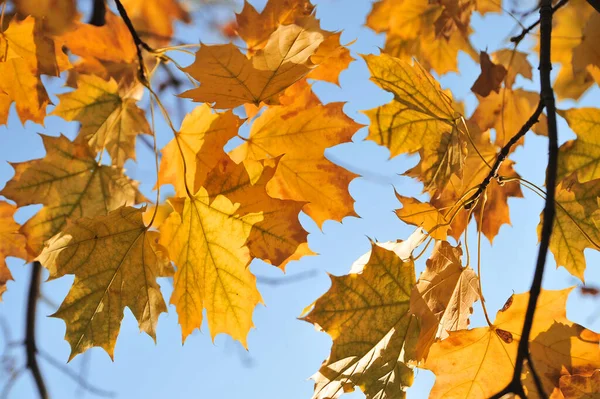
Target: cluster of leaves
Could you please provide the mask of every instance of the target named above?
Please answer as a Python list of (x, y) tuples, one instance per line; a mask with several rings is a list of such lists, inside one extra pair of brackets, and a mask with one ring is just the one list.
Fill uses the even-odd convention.
[[(43, 136), (46, 157), (13, 165), (16, 173), (0, 194), (20, 206), (43, 204), (41, 210), (21, 227), (12, 220), (16, 206), (0, 200), (0, 291), (11, 276), (3, 260), (7, 256), (40, 261), (54, 279), (72, 273), (76, 280), (55, 315), (65, 320), (72, 357), (96, 345), (113, 354), (125, 307), (130, 307), (142, 330), (154, 338), (159, 315), (168, 310), (156, 278), (173, 277), (175, 287), (169, 302), (175, 305), (184, 339), (202, 324), (204, 310), (211, 337), (224, 332), (245, 345), (255, 306), (263, 301), (248, 266), (256, 258), (283, 269), (291, 261), (312, 254), (297, 216), (302, 210), (318, 224), (355, 215), (347, 184), (357, 176), (327, 160), (324, 149), (346, 142), (362, 127), (343, 113), (343, 103), (323, 104), (312, 90), (309, 79), (335, 83), (353, 59), (337, 33), (322, 30), (310, 0), (270, 0), (261, 13), (247, 2), (232, 27), (245, 50), (234, 44), (200, 45), (190, 66), (182, 67), (168, 54), (190, 47), (169, 45), (175, 21), (190, 22), (190, 16), (177, 1), (117, 0), (118, 15), (108, 9), (101, 27), (80, 20), (74, 0), (47, 2), (12, 0), (12, 15), (3, 12), (1, 42), (0, 122), (5, 123), (13, 101), (21, 121), (43, 122), (50, 101), (40, 75), (63, 76), (72, 90), (62, 95), (50, 114), (81, 124), (77, 138)], [(437, 375), (431, 397), (489, 397), (503, 388), (511, 379), (529, 294), (514, 294), (487, 327), (468, 329), (473, 303), (483, 300), (477, 272), (462, 262), (461, 238), (473, 218), (479, 232), (492, 241), (510, 220), (507, 198), (522, 196), (522, 185), (544, 196), (543, 191), (520, 177), (508, 157), (483, 186), (502, 148), (510, 155), (518, 145), (505, 147), (539, 106), (539, 94), (515, 87), (517, 75), (530, 80), (533, 72), (525, 54), (513, 48), (477, 55), (469, 40), (471, 14), (503, 11), (495, 0), (380, 0), (374, 4), (366, 24), (377, 32), (386, 32), (386, 44), (380, 55), (364, 55), (373, 82), (394, 96), (392, 102), (365, 112), (370, 119), (368, 139), (388, 148), (392, 156), (418, 154), (421, 162), (405, 173), (422, 183), (431, 200), (426, 202), (396, 194), (402, 205), (396, 216), (419, 229), (405, 242), (373, 245), (368, 261), (355, 264), (350, 275), (332, 278), (332, 288), (315, 302), (303, 319), (319, 326), (333, 338), (332, 353), (315, 376), (315, 398), (335, 398), (359, 386), (369, 398), (400, 398), (412, 383), (414, 366), (430, 369)], [(595, 136), (600, 132), (600, 110), (583, 108), (560, 111), (578, 138), (561, 146), (557, 197), (558, 213), (550, 247), (558, 265), (583, 280), (586, 248), (599, 249), (600, 154)], [(599, 335), (566, 319), (565, 305), (570, 289), (541, 293), (530, 340), (531, 358), (553, 398), (575, 398), (598, 387), (600, 362)], [(555, 13), (552, 57), (561, 67), (556, 84), (558, 97), (576, 99), (600, 78), (600, 60), (594, 42), (600, 39), (600, 17), (584, 0), (573, 0)], [(154, 110), (160, 110), (175, 137), (162, 150), (156, 186), (173, 185), (175, 197), (147, 209), (136, 205), (150, 202), (124, 172), (125, 161), (134, 158), (137, 135), (155, 135)], [(195, 86), (180, 95), (200, 104), (175, 128), (152, 85), (156, 69), (173, 63)], [(482, 73), (472, 87), (480, 102), (470, 117), (430, 73), (456, 71), (459, 50), (480, 61)], [(413, 251), (425, 242), (436, 241), (425, 272), (416, 280)], [(536, 396), (531, 374), (528, 369), (522, 380), (531, 398)], [(228, 153), (223, 148), (234, 138), (243, 143)], [(138, 107), (143, 94), (149, 97), (150, 111)], [(546, 135), (544, 115), (533, 131)], [(239, 133), (243, 124), (249, 124), (249, 135)]]

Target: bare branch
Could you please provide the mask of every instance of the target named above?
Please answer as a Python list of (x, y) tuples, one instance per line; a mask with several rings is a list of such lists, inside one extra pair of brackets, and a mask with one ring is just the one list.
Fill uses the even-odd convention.
[(557, 179), (558, 141), (555, 101), (551, 81), (551, 41), (553, 9), (551, 0), (542, 0), (540, 10), (540, 63), (539, 67), (541, 84), (541, 98), (547, 110), (547, 117), (549, 146), (548, 151), (549, 155), (546, 176), (546, 183), (547, 192), (544, 209), (539, 250), (526, 313), (522, 333), (520, 338), (514, 372), (512, 380), (506, 388), (491, 398), (499, 398), (508, 393), (513, 393), (525, 398), (521, 377), (525, 360), (528, 359), (529, 367), (539, 392), (540, 397), (547, 398), (546, 394), (542, 388), (532, 363), (529, 352), (529, 341), (538, 299), (540, 295), (547, 254), (555, 216), (555, 194)]
[[(537, 20), (534, 23), (527, 27), (523, 29), (521, 33), (518, 35), (510, 38), (510, 41), (518, 45), (525, 37), (532, 30), (540, 24), (541, 18)], [(567, 0), (560, 0), (552, 9), (552, 14), (562, 7), (563, 6), (569, 1)]]
[(35, 330), (37, 303), (39, 297), (39, 293), (42, 267), (39, 262), (35, 261), (32, 264), (32, 269), (28, 297), (26, 321), (26, 334), (25, 338), (26, 358), (26, 366), (31, 372), (37, 388), (40, 399), (47, 399), (48, 395), (44, 380), (37, 361), (37, 349), (35, 335)]

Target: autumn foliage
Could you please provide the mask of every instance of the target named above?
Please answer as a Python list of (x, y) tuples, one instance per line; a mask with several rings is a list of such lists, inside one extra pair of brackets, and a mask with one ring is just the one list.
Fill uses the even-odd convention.
[[(470, 41), (470, 15), (504, 12), (498, 1), (414, 0), (376, 0), (365, 24), (386, 38), (380, 54), (361, 54), (373, 82), (393, 98), (385, 105), (364, 111), (371, 123), (365, 127), (344, 114), (344, 103), (322, 103), (312, 90), (313, 80), (339, 84), (339, 75), (354, 59), (340, 33), (322, 29), (310, 0), (270, 0), (260, 12), (247, 1), (223, 34), (233, 41), (227, 44), (172, 43), (175, 22), (193, 22), (186, 8), (176, 0), (110, 0), (101, 24), (83, 20), (74, 0), (3, 2), (0, 42), (0, 123), (6, 123), (12, 106), (22, 123), (41, 123), (51, 115), (79, 123), (79, 133), (73, 141), (58, 133), (43, 137), (46, 156), (13, 165), (14, 175), (1, 191), (0, 210), (0, 295), (11, 278), (5, 256), (40, 262), (53, 279), (74, 274), (71, 290), (53, 316), (64, 320), (72, 357), (98, 345), (112, 357), (126, 306), (132, 311), (142, 330), (154, 338), (159, 316), (174, 304), (184, 340), (206, 320), (211, 337), (226, 333), (246, 346), (255, 307), (263, 301), (248, 263), (257, 258), (283, 270), (290, 261), (313, 255), (298, 216), (302, 211), (319, 225), (357, 215), (347, 186), (357, 175), (325, 158), (325, 149), (350, 141), (359, 128), (369, 129), (367, 139), (387, 148), (391, 157), (418, 153), (419, 163), (405, 173), (422, 184), (428, 202), (396, 193), (400, 206), (395, 216), (416, 228), (412, 236), (386, 243), (373, 242), (371, 253), (353, 265), (349, 275), (331, 277), (331, 288), (306, 309), (301, 318), (328, 333), (333, 341), (331, 352), (314, 376), (314, 399), (336, 398), (359, 387), (371, 399), (403, 398), (417, 367), (431, 370), (436, 376), (431, 398), (488, 398), (503, 390), (512, 380), (530, 296), (528, 292), (511, 295), (502, 309), (485, 309), (477, 262), (467, 262), (466, 231), (471, 222), (491, 243), (510, 220), (508, 200), (530, 190), (545, 198), (547, 189), (556, 190), (556, 213), (549, 248), (557, 264), (583, 282), (586, 248), (600, 249), (600, 108), (557, 109), (577, 137), (559, 148), (556, 188), (537, 187), (517, 174), (511, 154), (526, 141), (527, 131), (549, 137), (549, 104), (539, 93), (516, 87), (516, 79), (532, 79), (537, 70), (528, 62), (527, 53), (541, 48), (517, 49), (523, 36), (504, 49), (491, 53), (476, 51)], [(541, 291), (533, 316), (521, 381), (527, 397), (596, 398), (600, 389), (600, 335), (567, 319), (565, 305), (572, 288)], [(557, 99), (577, 99), (600, 80), (600, 14), (584, 0), (572, 0), (554, 7), (550, 56), (558, 71), (553, 87)], [(164, 203), (145, 197), (124, 170), (125, 161), (136, 158), (136, 140), (143, 139), (156, 149), (156, 190), (172, 184), (175, 195)], [(462, 106), (433, 76), (457, 71), (459, 50), (481, 64), (481, 76), (469, 82), (479, 102), (473, 114), (466, 115)], [(163, 104), (154, 76), (162, 68), (171, 66), (184, 83), (178, 97), (198, 104), (177, 127)], [(69, 89), (52, 105), (42, 76), (60, 77)], [(13, 218), (16, 208), (34, 204), (44, 207), (20, 226)], [(155, 121), (165, 119), (172, 141), (157, 149)], [(468, 322), (476, 302), (482, 303), (488, 325), (473, 328)], [(173, 278), (173, 294), (166, 299), (157, 281), (161, 277)], [(427, 248), (432, 249), (421, 276), (415, 274), (415, 263)], [(182, 66), (173, 54), (191, 52), (194, 58)], [(223, 148), (234, 139), (241, 143), (230, 151)]]

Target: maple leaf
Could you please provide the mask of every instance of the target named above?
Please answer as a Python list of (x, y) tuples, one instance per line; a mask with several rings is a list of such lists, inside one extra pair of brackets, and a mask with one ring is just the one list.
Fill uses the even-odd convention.
[(14, 3), (18, 14), (25, 16), (30, 15), (41, 21), (45, 30), (53, 34), (59, 34), (71, 28), (77, 16), (77, 9), (75, 0), (15, 0)]
[(135, 159), (135, 140), (139, 133), (152, 134), (144, 113), (136, 104), (136, 99), (120, 94), (117, 83), (111, 78), (108, 82), (100, 77), (92, 75), (80, 75), (77, 80), (78, 88), (70, 93), (58, 95), (60, 101), (51, 114), (59, 116), (68, 121), (77, 121), (81, 123), (79, 136), (88, 141), (91, 148), (98, 152), (107, 150), (113, 164), (121, 168), (127, 159)]
[(321, 80), (330, 82), (339, 85), (339, 75), (341, 71), (345, 70), (354, 59), (350, 54), (350, 50), (345, 46), (340, 44), (340, 40), (341, 32), (333, 34), (325, 39), (314, 54), (310, 59), (312, 63), (319, 66), (309, 72), (306, 77), (310, 79)]
[(430, 236), (437, 240), (445, 240), (447, 237), (447, 231), (449, 227), (448, 222), (442, 213), (432, 205), (428, 203), (423, 203), (413, 198), (402, 196), (396, 192), (396, 196), (403, 206), (401, 209), (396, 210), (397, 216), (406, 223), (417, 226), (419, 226), (428, 231)]
[[(597, 195), (600, 189), (600, 179), (583, 184), (571, 182), (565, 187), (565, 182), (557, 187), (556, 196), (556, 209), (555, 226), (550, 241), (549, 249), (553, 253), (557, 267), (564, 266), (568, 272), (577, 277), (583, 281), (586, 265), (584, 250), (588, 248), (600, 249), (600, 233), (598, 229), (600, 222), (600, 212), (598, 208)], [(541, 222), (538, 228), (538, 234), (541, 234)]]
[[(503, 308), (498, 313), (492, 326), (451, 332), (448, 338), (432, 345), (424, 367), (436, 373), (436, 381), (430, 394), (430, 398), (486, 398), (502, 390), (511, 381), (529, 295), (525, 293), (511, 296)], [(545, 391), (550, 392), (558, 386), (561, 375), (600, 367), (600, 351), (598, 345), (598, 335), (566, 319), (565, 304), (571, 289), (553, 291), (542, 291), (539, 297), (530, 337), (531, 359), (543, 380)], [(532, 397), (537, 397), (535, 389), (526, 384)], [(572, 362), (565, 359), (571, 359), (571, 354), (578, 357)]]
[(600, 370), (595, 370), (590, 376), (584, 375), (565, 375), (560, 378), (560, 389), (565, 399), (594, 399), (600, 391)]
[(70, 221), (83, 217), (91, 217), (103, 215), (121, 206), (148, 201), (137, 189), (137, 185), (124, 175), (122, 169), (97, 164), (94, 154), (85, 143), (79, 142), (73, 143), (63, 136), (58, 137), (42, 136), (47, 155), (42, 159), (13, 164), (15, 175), (0, 193), (8, 198), (13, 200), (20, 206), (41, 203), (45, 205), (37, 214), (22, 226), (21, 231), (27, 238), (28, 249), (33, 256), (37, 256), (43, 248), (44, 242), (64, 229)]
[(500, 86), (507, 74), (506, 68), (502, 65), (494, 64), (491, 60), (489, 55), (483, 50), (480, 54), (481, 73), (471, 88), (471, 91), (483, 97), (486, 97), (493, 91), (499, 94)]
[(75, 275), (75, 280), (67, 296), (54, 316), (64, 320), (67, 327), (65, 338), (71, 346), (70, 359), (94, 346), (101, 346), (113, 359), (114, 349), (125, 307), (129, 307), (139, 323), (140, 330), (145, 332), (155, 339), (156, 327), (160, 313), (168, 311), (156, 280), (159, 277), (171, 276), (173, 272), (164, 248), (158, 245), (158, 232), (148, 231), (142, 220), (143, 209), (122, 206), (106, 215), (76, 220), (48, 242), (38, 259), (50, 272), (51, 280), (71, 273)]
[[(367, 26), (379, 33), (387, 32), (384, 53), (406, 60), (416, 57), (428, 69), (432, 69), (441, 75), (451, 71), (457, 71), (457, 55), (459, 51), (464, 51), (476, 60), (477, 55), (468, 40), (469, 30), (460, 23), (461, 28), (457, 30), (453, 12), (459, 11), (461, 7), (451, 7), (453, 2), (431, 2), (424, 0), (413, 1), (405, 0), (381, 0), (373, 4), (373, 8), (367, 19)], [(464, 15), (459, 20), (468, 18), (473, 8), (466, 8)], [(449, 29), (439, 29), (449, 21)]]
[(251, 259), (248, 248), (244, 246), (254, 225), (264, 219), (260, 213), (250, 213), (243, 216), (236, 215), (238, 207), (225, 197), (220, 195), (210, 201), (206, 189), (202, 188), (192, 198), (174, 198), (169, 201), (174, 210), (160, 227), (161, 234), (160, 243), (167, 248), (177, 268), (174, 278), (174, 289), (170, 302), (176, 306), (182, 331), (182, 340), (202, 324), (202, 312), (206, 309), (210, 333), (213, 338), (220, 333), (226, 333), (247, 347), (246, 336), (252, 326), (252, 314), (255, 307), (262, 299), (256, 287), (256, 279), (247, 267)]
[(25, 237), (19, 233), (19, 225), (14, 221), (13, 217), (16, 207), (4, 201), (0, 201), (0, 302), (2, 295), (6, 290), (6, 285), (8, 280), (12, 280), (12, 275), (6, 264), (5, 258), (8, 256), (13, 256), (25, 259), (27, 258), (27, 253), (25, 249)]
[[(496, 138), (495, 142), (498, 146), (502, 146), (519, 131), (536, 108), (539, 102), (539, 94), (521, 89), (510, 89), (504, 88), (496, 93), (491, 93), (486, 97), (478, 97), (479, 103), (471, 118), (477, 125), (483, 131), (494, 128), (496, 132)], [(524, 140), (520, 140), (519, 144), (523, 144)]]
[[(438, 209), (450, 209), (455, 206), (462, 206), (461, 202), (471, 189), (476, 187), (484, 180), (497, 156), (498, 147), (491, 143), (488, 132), (478, 132), (471, 122), (468, 122), (469, 130), (473, 135), (473, 144), (469, 143), (468, 155), (465, 160), (463, 177), (453, 176), (443, 190), (438, 190), (432, 193), (430, 203)], [(490, 241), (498, 234), (500, 227), (504, 224), (510, 224), (510, 215), (507, 201), (509, 197), (523, 197), (519, 182), (512, 181), (501, 185), (497, 180), (492, 180), (486, 190), (484, 197), (486, 201), (479, 201), (471, 215), (480, 215), (482, 205), (484, 207), (482, 223), (479, 217), (475, 218), (479, 228)], [(458, 209), (452, 212), (458, 212), (450, 226), (449, 234), (456, 239), (463, 233), (469, 221), (469, 211)], [(498, 175), (507, 178), (517, 178), (521, 177), (514, 170), (514, 161), (507, 159), (500, 167)]]
[(355, 386), (360, 386), (368, 398), (404, 398), (406, 388), (413, 384), (413, 371), (405, 362), (415, 358), (416, 340), (419, 332), (418, 321), (409, 311), (411, 291), (416, 282), (413, 260), (404, 261), (393, 252), (373, 244), (369, 261), (364, 267), (361, 273), (338, 277), (331, 276), (331, 289), (316, 301), (313, 310), (303, 319), (320, 327), (332, 337), (333, 343), (330, 355), (319, 371), (312, 377), (315, 381), (315, 392), (313, 398), (337, 398), (343, 393), (352, 391)]
[(422, 150), (421, 161), (418, 167), (412, 170), (425, 184), (427, 189), (443, 188), (452, 175), (461, 175), (466, 150), (465, 127), (461, 115), (454, 111), (452, 98), (444, 92), (434, 78), (417, 63), (413, 64), (384, 54), (378, 56), (370, 55), (364, 57), (371, 72), (371, 80), (385, 90), (394, 94), (394, 100), (383, 106), (365, 112), (371, 121), (368, 138), (390, 149), (391, 156)]
[(200, 86), (182, 93), (182, 97), (190, 98), (195, 101), (213, 103), (216, 108), (231, 108), (248, 103), (260, 104), (260, 102), (277, 103), (277, 96), (288, 87), (309, 73), (313, 65), (309, 60), (325, 38), (325, 33), (318, 26), (316, 20), (309, 19), (304, 25), (282, 25), (272, 34), (265, 46), (249, 59), (232, 44), (207, 46), (202, 46), (196, 54), (195, 62), (183, 69), (200, 82)]
[[(325, 149), (338, 144), (351, 141), (352, 135), (361, 127), (343, 113), (343, 103), (332, 103), (325, 105), (317, 105), (301, 111), (294, 107), (290, 109), (285, 106), (271, 107), (263, 112), (253, 123), (248, 139), (231, 153), (232, 159), (237, 163), (245, 160), (256, 161), (281, 157), (275, 175), (267, 184), (267, 193), (274, 198), (307, 202), (303, 209), (320, 227), (326, 219), (341, 221), (344, 216), (354, 215), (353, 200), (348, 191), (348, 184), (356, 175), (330, 162), (324, 155)], [(311, 143), (311, 146), (298, 146), (294, 144), (300, 142)], [(286, 126), (285, 130), (281, 131), (281, 126)]]
[(2, 103), (2, 114), (7, 114), (11, 103), (15, 102), (18, 115), (22, 123), (29, 120), (42, 124), (46, 113), (45, 109), (50, 102), (48, 95), (42, 83), (40, 75), (59, 76), (61, 72), (71, 67), (68, 58), (56, 44), (54, 40), (45, 35), (33, 17), (28, 17), (22, 21), (13, 18), (7, 29), (0, 33), (0, 44), (3, 49), (3, 54), (0, 58), (0, 73), (3, 78), (0, 82), (0, 91), (7, 95)]
[(469, 267), (463, 267), (461, 263), (462, 251), (460, 246), (454, 247), (445, 241), (437, 241), (432, 254), (427, 261), (426, 268), (419, 278), (412, 292), (411, 299), (411, 312), (419, 318), (421, 327), (416, 356), (418, 360), (425, 358), (434, 340), (447, 338), (450, 331), (465, 330), (468, 326), (470, 317), (473, 311), (472, 307), (473, 303), (480, 299), (478, 283), (478, 278), (473, 269)]
[(180, 129), (175, 138), (170, 141), (162, 150), (162, 155), (159, 172), (159, 184), (173, 184), (176, 196), (182, 197), (187, 196), (186, 183), (192, 192), (197, 191), (202, 185), (208, 174), (226, 154), (223, 149), (224, 145), (237, 134), (241, 120), (230, 111), (222, 113), (214, 113), (206, 103), (197, 107), (184, 118)]
[(600, 68), (600, 55), (597, 50), (597, 44), (600, 39), (600, 13), (592, 13), (586, 23), (583, 29), (581, 41), (573, 50), (572, 65), (574, 74), (585, 73), (588, 65), (593, 65)]
[(178, 0), (121, 0), (124, 7), (134, 26), (142, 37), (147, 37), (150, 43), (166, 45), (173, 34), (173, 22), (180, 21), (187, 23), (191, 22), (190, 15)]
[[(583, 70), (576, 74), (574, 70), (574, 50), (581, 45), (586, 27), (583, 21), (588, 21), (595, 10), (584, 0), (575, 0), (569, 2), (569, 7), (566, 7), (553, 17), (553, 23), (551, 43), (551, 57), (553, 63), (560, 63), (560, 68), (553, 88), (559, 100), (567, 98), (571, 98), (577, 100), (594, 83), (594, 79), (587, 70)], [(534, 48), (539, 52), (539, 45)]]
[[(93, 74), (108, 80), (112, 77), (118, 82), (135, 82), (139, 68), (138, 64), (136, 47), (126, 26), (122, 19), (108, 10), (105, 15), (106, 23), (102, 26), (96, 26), (80, 22), (76, 23), (74, 28), (60, 36), (60, 39), (71, 52), (81, 58), (79, 62), (75, 64), (74, 70), (80, 74)], [(75, 84), (76, 78), (71, 78), (72, 83)]]
[(227, 157), (221, 161), (209, 175), (204, 186), (211, 198), (221, 195), (225, 196), (233, 203), (241, 204), (236, 211), (238, 215), (242, 216), (254, 212), (262, 212), (264, 219), (253, 225), (247, 243), (251, 256), (262, 259), (284, 270), (287, 263), (292, 260), (298, 260), (301, 256), (312, 254), (307, 245), (307, 233), (302, 227), (298, 219), (298, 215), (305, 203), (304, 202), (271, 198), (267, 193), (266, 186), (276, 172), (276, 167), (264, 166), (259, 176), (251, 176), (243, 163), (237, 164)]
[(238, 35), (245, 41), (250, 54), (254, 53), (258, 50), (264, 48), (271, 35), (279, 26), (293, 24), (302, 18), (307, 17), (313, 13), (314, 7), (309, 0), (269, 0), (262, 12), (258, 13), (254, 7), (247, 1), (244, 1), (244, 6), (241, 12), (236, 15), (237, 28), (236, 29)]
[(532, 67), (527, 58), (527, 53), (517, 51), (513, 49), (502, 49), (491, 54), (495, 64), (499, 64), (504, 66), (506, 70), (506, 75), (504, 82), (506, 88), (512, 88), (515, 82), (517, 75), (520, 75), (527, 79), (532, 80)]
[(559, 148), (558, 178), (563, 179), (576, 172), (578, 180), (583, 183), (600, 178), (600, 173), (597, 168), (600, 164), (600, 145), (597, 140), (598, 134), (600, 131), (600, 110), (593, 108), (581, 108), (577, 109), (571, 109), (564, 111), (559, 111), (559, 114), (565, 118), (570, 127), (577, 135), (577, 139), (568, 141)]

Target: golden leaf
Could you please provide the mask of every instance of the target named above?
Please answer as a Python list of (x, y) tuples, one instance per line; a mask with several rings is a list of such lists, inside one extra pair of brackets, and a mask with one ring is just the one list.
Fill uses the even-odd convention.
[(449, 228), (448, 222), (442, 213), (435, 207), (428, 203), (423, 203), (413, 198), (401, 196), (400, 194), (396, 193), (397, 198), (403, 206), (401, 209), (396, 210), (397, 216), (406, 223), (420, 227), (429, 232), (430, 236), (437, 240), (445, 240), (447, 237), (447, 232)]
[[(206, 103), (197, 107), (185, 117), (176, 138), (172, 139), (162, 150), (162, 155), (159, 172), (159, 184), (172, 184), (175, 189), (175, 196), (187, 197), (186, 182), (192, 192), (197, 191), (202, 185), (208, 174), (226, 154), (223, 149), (224, 145), (237, 134), (241, 120), (230, 111), (222, 113), (214, 113)], [(185, 165), (186, 174), (184, 174), (184, 159)]]
[(20, 206), (41, 203), (45, 205), (37, 214), (22, 226), (21, 231), (27, 238), (28, 249), (33, 256), (37, 256), (43, 248), (44, 242), (64, 229), (69, 222), (84, 217), (93, 217), (103, 215), (123, 205), (130, 205), (148, 200), (137, 189), (136, 184), (126, 177), (121, 169), (98, 165), (93, 154), (85, 143), (73, 143), (63, 136), (58, 137), (42, 136), (47, 153), (43, 159), (14, 164), (15, 176), (0, 193), (13, 200)]
[(437, 241), (431, 256), (427, 261), (426, 269), (419, 278), (411, 296), (411, 312), (419, 318), (421, 325), (419, 340), (417, 346), (417, 361), (426, 358), (429, 349), (436, 339), (444, 339), (448, 337), (448, 332), (467, 329), (470, 317), (473, 311), (473, 303), (480, 299), (478, 283), (478, 278), (473, 269), (469, 267), (463, 267), (461, 263), (462, 251), (461, 246), (453, 247), (446, 241)]
[(53, 34), (59, 34), (71, 28), (77, 16), (77, 9), (75, 0), (14, 0), (15, 6), (18, 13), (25, 16), (30, 15), (41, 21), (45, 30)]
[[(556, 199), (556, 209), (555, 226), (552, 233), (549, 249), (553, 253), (557, 266), (564, 266), (568, 272), (577, 277), (583, 281), (586, 265), (584, 250), (588, 248), (600, 249), (600, 232), (597, 228), (600, 224), (600, 211), (597, 211), (598, 207), (597, 199), (600, 188), (600, 181), (596, 180), (583, 184), (572, 182), (565, 188), (564, 184), (557, 186)], [(538, 234), (541, 234), (541, 222), (538, 226)]]
[(264, 48), (260, 50), (249, 60), (233, 44), (206, 46), (202, 46), (196, 54), (195, 61), (184, 70), (200, 82), (200, 86), (182, 93), (182, 97), (190, 98), (197, 102), (214, 103), (215, 108), (232, 108), (249, 102), (258, 105), (263, 101), (270, 103), (278, 103), (277, 96), (291, 85), (309, 73), (312, 66), (310, 59), (325, 38), (324, 33), (318, 26), (315, 20), (308, 20), (305, 25), (282, 25), (272, 34)]
[[(451, 332), (448, 338), (432, 345), (424, 367), (436, 373), (435, 384), (430, 394), (430, 398), (487, 398), (505, 388), (512, 378), (519, 340), (530, 294), (512, 295), (510, 304), (497, 314), (496, 320), (492, 326)], [(556, 291), (542, 291), (538, 301), (530, 338), (531, 355), (533, 363), (543, 379), (544, 389), (549, 392), (558, 387), (560, 376), (582, 369), (597, 368), (600, 364), (600, 350), (598, 346), (598, 335), (566, 319), (565, 305), (570, 289)], [(531, 391), (529, 381), (526, 376), (524, 382), (532, 397), (537, 397), (535, 390)], [(572, 363), (566, 359), (571, 359), (570, 353), (578, 358)], [(551, 329), (555, 334), (548, 334)]]
[(271, 198), (267, 193), (266, 186), (275, 173), (276, 167), (265, 166), (258, 177), (250, 176), (243, 163), (237, 164), (227, 157), (220, 162), (209, 174), (205, 184), (205, 187), (211, 199), (221, 194), (234, 203), (240, 204), (235, 213), (241, 216), (254, 212), (262, 212), (264, 219), (254, 224), (247, 243), (251, 256), (262, 259), (284, 270), (287, 263), (291, 260), (298, 260), (301, 256), (312, 254), (307, 245), (307, 233), (302, 227), (298, 219), (298, 215), (305, 203), (296, 201)]
[(213, 338), (220, 333), (226, 333), (247, 347), (247, 334), (253, 326), (252, 314), (256, 305), (263, 301), (256, 287), (256, 279), (247, 267), (251, 259), (248, 248), (244, 246), (253, 226), (263, 219), (261, 213), (251, 213), (244, 216), (237, 215), (238, 206), (233, 205), (226, 197), (219, 195), (210, 203), (206, 189), (202, 188), (191, 198), (174, 198), (169, 201), (174, 210), (160, 227), (161, 234), (160, 241), (167, 249), (177, 268), (174, 278), (174, 289), (170, 302), (176, 306), (182, 331), (182, 340), (202, 324), (202, 312), (206, 309), (210, 333)]
[(250, 54), (252, 54), (264, 47), (272, 33), (280, 26), (294, 24), (299, 20), (312, 14), (314, 7), (309, 0), (269, 0), (263, 11), (259, 14), (251, 4), (245, 1), (243, 9), (240, 14), (236, 14), (237, 30), (238, 35), (245, 41)]
[(19, 233), (19, 225), (14, 221), (13, 216), (16, 210), (16, 207), (4, 201), (0, 201), (0, 302), (2, 298), (2, 294), (6, 291), (6, 285), (8, 280), (12, 280), (12, 275), (6, 264), (5, 258), (8, 256), (15, 256), (26, 260), (28, 256), (25, 247), (25, 237)]
[(142, 220), (143, 209), (122, 207), (104, 216), (78, 219), (49, 241), (38, 259), (50, 272), (50, 278), (56, 278), (69, 274), (75, 274), (75, 280), (67, 296), (54, 316), (64, 320), (67, 327), (65, 338), (71, 346), (70, 359), (94, 346), (101, 346), (113, 359), (114, 349), (125, 307), (129, 307), (139, 323), (140, 330), (145, 332), (155, 339), (156, 327), (160, 313), (168, 311), (156, 280), (159, 277), (171, 276), (173, 272), (164, 249), (158, 245), (158, 232), (148, 231)]
[(328, 292), (316, 301), (314, 309), (303, 319), (321, 328), (331, 336), (333, 343), (330, 355), (319, 371), (312, 377), (315, 381), (314, 399), (336, 398), (358, 385), (368, 398), (405, 398), (405, 389), (413, 383), (413, 370), (405, 363), (415, 358), (415, 347), (419, 328), (417, 319), (409, 311), (411, 291), (416, 282), (413, 260), (402, 261), (394, 252), (373, 244), (371, 256), (361, 273), (339, 277), (331, 276), (332, 285)]
[(598, 399), (600, 392), (600, 370), (596, 370), (589, 376), (580, 374), (576, 375), (565, 375), (560, 378), (560, 388), (565, 399)]
[(600, 131), (600, 110), (596, 108), (580, 108), (578, 109), (571, 109), (564, 111), (559, 111), (559, 114), (565, 118), (570, 127), (577, 135), (577, 139), (568, 141), (560, 147), (559, 152), (558, 175), (559, 179), (563, 179), (576, 172), (578, 180), (583, 183), (600, 178), (600, 172), (598, 167), (600, 164), (600, 143), (598, 140), (598, 135)]
[[(353, 200), (348, 191), (348, 184), (356, 175), (334, 164), (325, 158), (324, 153), (326, 148), (349, 141), (360, 126), (343, 113), (343, 103), (331, 103), (326, 105), (318, 105), (302, 110), (283, 106), (271, 107), (255, 120), (251, 128), (249, 138), (231, 153), (232, 159), (238, 163), (245, 160), (256, 161), (281, 157), (276, 173), (266, 186), (268, 194), (274, 198), (308, 202), (303, 209), (320, 227), (327, 218), (339, 221), (346, 216), (354, 215)], [(312, 143), (308, 146), (297, 146), (297, 142)], [(281, 131), (281, 126), (286, 126), (285, 130)]]
[(141, 133), (150, 134), (150, 129), (144, 113), (136, 104), (136, 99), (122, 95), (119, 91), (118, 84), (111, 78), (108, 82), (100, 77), (92, 75), (80, 75), (77, 80), (78, 88), (72, 92), (58, 95), (60, 101), (52, 113), (68, 121), (77, 121), (81, 123), (79, 136), (88, 141), (91, 148), (98, 152), (108, 150), (112, 164), (122, 168), (127, 159), (135, 159), (135, 142), (137, 135)]
[(311, 71), (306, 77), (310, 79), (321, 80), (333, 83), (339, 85), (339, 75), (343, 70), (347, 69), (349, 65), (354, 59), (350, 54), (350, 50), (346, 47), (340, 44), (340, 39), (341, 33), (335, 33), (325, 39), (314, 54), (310, 59), (313, 64), (318, 65), (318, 67)]
[(517, 75), (520, 75), (527, 79), (532, 80), (532, 67), (527, 58), (527, 53), (517, 51), (510, 49), (503, 49), (493, 53), (492, 58), (496, 64), (500, 64), (504, 66), (507, 71), (504, 82), (506, 88), (511, 89), (515, 82)]
[(181, 5), (179, 0), (121, 0), (124, 7), (134, 26), (143, 39), (155, 45), (165, 45), (169, 43), (169, 39), (173, 33), (173, 23), (176, 21), (182, 21), (188, 23), (192, 20), (185, 8)]

